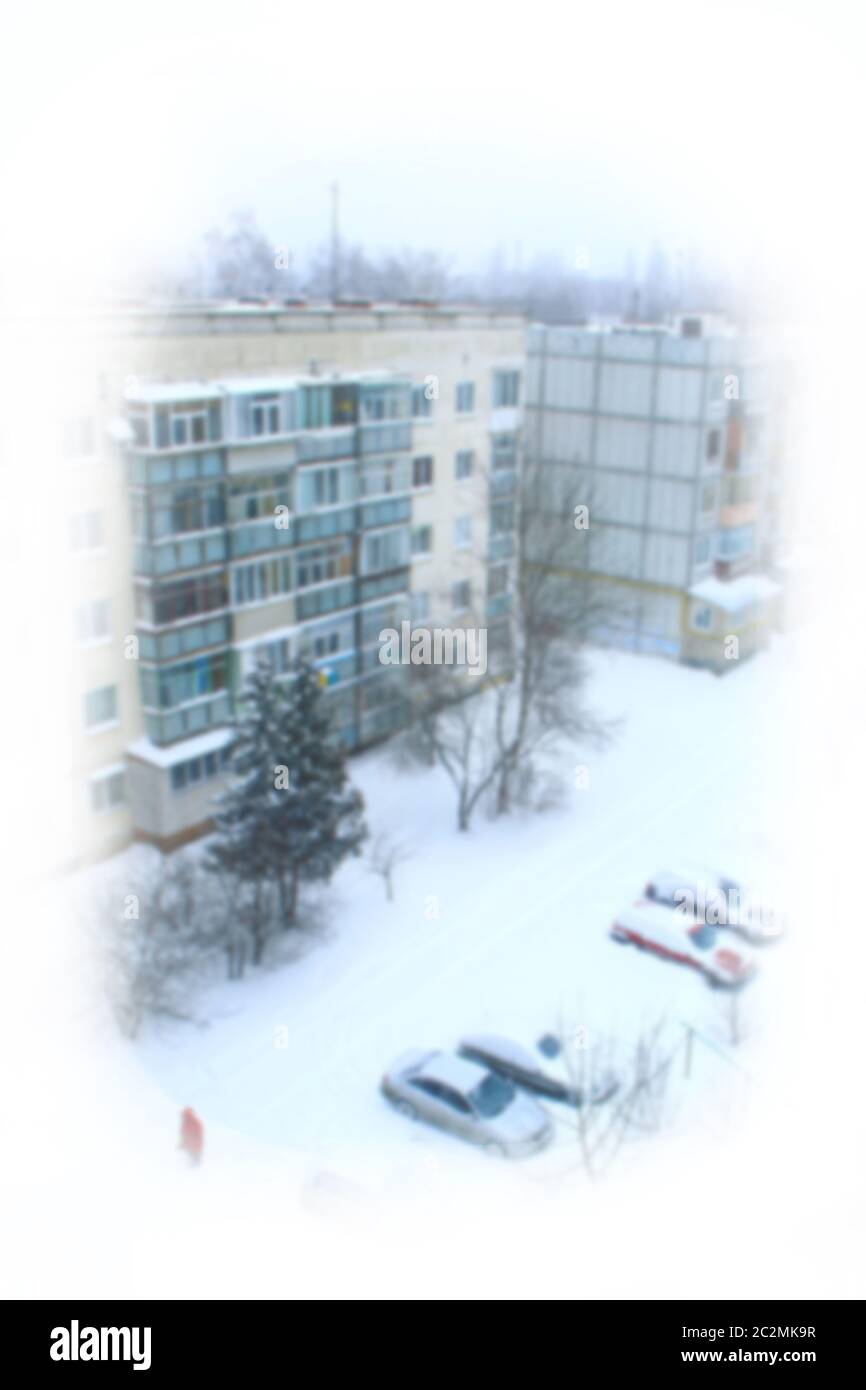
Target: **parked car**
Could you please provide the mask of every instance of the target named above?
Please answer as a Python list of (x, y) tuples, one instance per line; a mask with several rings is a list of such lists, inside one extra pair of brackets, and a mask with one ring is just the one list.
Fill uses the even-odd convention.
[(414, 1120), (423, 1120), (480, 1146), (489, 1152), (514, 1157), (526, 1156), (544, 1148), (552, 1140), (554, 1129), (551, 1118), (538, 1103), (518, 1090), (511, 1081), (484, 1066), (460, 1056), (442, 1051), (414, 1051), (401, 1056), (382, 1078), (382, 1091), (401, 1113)]
[(754, 955), (738, 941), (734, 946), (721, 929), (690, 919), (680, 910), (644, 898), (620, 913), (610, 928), (610, 937), (621, 943), (630, 943), (653, 952), (661, 957), (689, 965), (702, 971), (712, 985), (738, 986), (745, 983), (755, 970)]
[(783, 917), (766, 901), (753, 894), (736, 881), (713, 871), (694, 866), (684, 866), (674, 870), (661, 870), (648, 881), (644, 890), (646, 898), (680, 908), (697, 920), (728, 929), (753, 944), (765, 944), (778, 940), (784, 929)]
[[(557, 1048), (552, 1055), (548, 1048), (546, 1067), (538, 1055), (531, 1050), (502, 1037), (487, 1035), (466, 1038), (459, 1044), (458, 1055), (486, 1067), (521, 1087), (550, 1099), (580, 1105), (585, 1099), (582, 1090), (574, 1084), (561, 1057), (561, 1049)], [(618, 1086), (617, 1078), (609, 1072), (591, 1082), (589, 1100), (593, 1104), (602, 1103), (613, 1095)]]

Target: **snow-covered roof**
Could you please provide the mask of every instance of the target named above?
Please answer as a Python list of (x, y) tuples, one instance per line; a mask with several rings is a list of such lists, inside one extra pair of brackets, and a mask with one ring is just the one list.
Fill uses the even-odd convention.
[(157, 767), (166, 769), (193, 758), (203, 756), (210, 752), (217, 751), (228, 745), (234, 737), (234, 729), (226, 727), (210, 731), (164, 748), (156, 745), (145, 737), (133, 742), (127, 750), (128, 755)]
[(689, 596), (720, 608), (727, 612), (735, 612), (759, 603), (770, 600), (780, 592), (780, 585), (763, 575), (744, 575), (738, 578), (730, 580), (723, 580), (716, 577), (709, 577), (698, 582), (689, 589)]
[(462, 1038), (461, 1047), (475, 1049), (499, 1058), (516, 1066), (538, 1070), (540, 1069), (540, 1062), (529, 1049), (508, 1039), (494, 1035), (474, 1035)]
[(637, 930), (644, 928), (650, 929), (654, 927), (663, 930), (675, 923), (682, 927), (689, 925), (689, 920), (680, 908), (643, 899), (637, 901), (617, 914), (616, 923), (626, 927), (632, 926)]
[(116, 442), (121, 443), (128, 443), (132, 441), (134, 437), (132, 429), (129, 423), (123, 419), (118, 417), (111, 420), (107, 428), (107, 432), (110, 438)]
[(420, 1069), (418, 1075), (434, 1080), (440, 1081), (464, 1093), (471, 1091), (487, 1074), (485, 1069), (477, 1064), (450, 1053), (436, 1052)]
[(191, 380), (176, 382), (159, 382), (137, 383), (128, 387), (124, 393), (127, 401), (145, 404), (168, 404), (195, 401), (216, 400), (222, 393), (217, 383)]
[(293, 389), (297, 385), (298, 379), (297, 375), (288, 376), (224, 378), (220, 379), (214, 383), (224, 394), (235, 395), (255, 393), (272, 394)]
[(143, 404), (165, 404), (218, 399), (226, 395), (271, 394), (292, 390), (301, 385), (334, 385), (354, 383), (377, 385), (393, 382), (408, 384), (411, 379), (406, 373), (384, 368), (350, 372), (322, 371), (318, 373), (296, 372), (290, 375), (256, 376), (217, 378), (207, 382), (192, 380), (172, 382), (140, 382), (128, 387), (125, 393), (127, 401)]

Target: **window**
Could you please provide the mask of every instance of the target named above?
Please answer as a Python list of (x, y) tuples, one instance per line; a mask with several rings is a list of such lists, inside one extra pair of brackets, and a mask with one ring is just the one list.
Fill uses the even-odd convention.
[(472, 1110), (468, 1101), (458, 1092), (449, 1086), (441, 1084), (439, 1088), (439, 1098), (442, 1102), (461, 1114), (471, 1114)]
[(84, 716), (86, 728), (93, 729), (116, 722), (118, 717), (118, 709), (117, 688), (113, 684), (87, 692), (84, 697)]
[(332, 422), (331, 408), (332, 400), (332, 393), (330, 388), (326, 386), (311, 386), (302, 388), (302, 427), (309, 429), (325, 428), (330, 426)]
[(287, 557), (242, 566), (233, 571), (233, 582), (234, 602), (239, 605), (255, 603), (290, 592), (292, 588), (291, 560)]
[(520, 376), (519, 370), (496, 370), (493, 375), (493, 408), (506, 407), (515, 407), (519, 404)]
[(758, 480), (755, 475), (733, 475), (726, 478), (724, 484), (724, 500), (727, 505), (741, 505), (751, 503), (757, 499), (758, 491)]
[(293, 656), (291, 644), (288, 638), (282, 638), (271, 642), (259, 644), (255, 647), (254, 664), (261, 663), (267, 666), (277, 675), (287, 674), (292, 664)]
[(107, 600), (93, 600), (79, 606), (76, 611), (76, 625), (77, 639), (80, 643), (85, 644), (107, 640), (110, 636), (109, 613), (109, 605)]
[(428, 395), (426, 386), (414, 387), (412, 393), (412, 414), (414, 418), (427, 418), (433, 415), (433, 401), (432, 396)]
[(756, 547), (756, 529), (754, 525), (745, 525), (737, 527), (721, 529), (718, 534), (718, 553), (720, 558), (727, 559), (734, 559), (752, 553)]
[(469, 478), (472, 474), (474, 470), (474, 451), (470, 450), (457, 451), (455, 463), (455, 475), (458, 480), (463, 480)]
[(468, 610), (471, 606), (471, 580), (460, 580), (453, 585), (452, 592), (452, 605), (455, 612), (462, 612)]
[(332, 632), (329, 634), (317, 636), (313, 639), (312, 649), (314, 657), (320, 659), (336, 653), (339, 649), (340, 638), (338, 632)]
[(515, 522), (515, 509), (513, 501), (495, 502), (490, 509), (490, 536), (497, 536), (513, 531)]
[(98, 774), (90, 779), (90, 790), (91, 808), (96, 813), (102, 813), (113, 809), (123, 804), (125, 800), (124, 771), (122, 767), (116, 767)]
[(433, 528), (429, 525), (422, 525), (412, 529), (410, 547), (412, 555), (423, 555), (432, 553), (433, 543)]
[(692, 626), (696, 629), (705, 631), (709, 631), (712, 626), (712, 608), (708, 605), (694, 605), (692, 612)]
[(402, 528), (367, 535), (364, 539), (362, 574), (376, 573), (399, 567), (407, 563), (406, 550), (406, 530)]
[(339, 501), (339, 470), (335, 467), (315, 470), (313, 474), (313, 506), (333, 505)]
[(227, 606), (228, 598), (224, 575), (220, 573), (213, 573), (162, 585), (156, 585), (143, 594), (145, 613), (148, 595), (150, 599), (150, 616), (146, 619), (157, 625), (173, 622), (185, 618), (216, 611)]
[(713, 429), (708, 432), (706, 447), (706, 456), (708, 460), (713, 460), (717, 458), (720, 452), (721, 438), (721, 431), (717, 429)]
[(414, 458), (413, 465), (412, 484), (414, 488), (427, 487), (432, 486), (433, 480), (433, 459), (430, 455)]
[(254, 436), (273, 435), (280, 433), (280, 408), (278, 396), (261, 396), (254, 398), (251, 407), (251, 415), (252, 431)]
[(228, 766), (230, 759), (230, 750), (227, 746), (219, 752), (211, 752), (201, 757), (173, 765), (170, 770), (170, 782), (173, 792), (182, 791), (198, 782), (212, 779)]
[(406, 419), (413, 408), (414, 393), (407, 383), (391, 383), (381, 386), (368, 386), (363, 389), (362, 404), (363, 420), (371, 422), (386, 420)]
[(95, 444), (96, 438), (94, 420), (89, 417), (81, 417), (65, 421), (62, 430), (62, 450), (65, 457), (69, 459), (74, 459), (90, 457), (95, 453)]
[(458, 383), (456, 389), (456, 409), (458, 413), (468, 413), (474, 411), (475, 407), (475, 382), (468, 381)]
[(365, 463), (360, 474), (360, 491), (362, 498), (390, 494), (396, 491), (405, 491), (408, 485), (408, 461), (391, 458)]
[(142, 703), (147, 708), (172, 709), (189, 702), (224, 690), (228, 684), (227, 657), (224, 651), (161, 669), (140, 668)]
[(702, 565), (709, 562), (711, 554), (711, 543), (709, 535), (704, 534), (697, 537), (695, 545), (694, 562), (697, 565)]
[(157, 441), (160, 446), (184, 447), (193, 444), (204, 443), (207, 439), (208, 412), (205, 403), (186, 403), (175, 404), (170, 411), (170, 432), (166, 438), (168, 423), (163, 417), (163, 412), (157, 412)]
[(513, 434), (502, 434), (492, 437), (492, 471), (507, 471), (515, 469), (517, 464), (517, 437)]
[(411, 611), (413, 622), (418, 623), (424, 623), (429, 619), (430, 613), (430, 597), (429, 592), (423, 591), (417, 591), (412, 595), (411, 602)]
[[(228, 515), (230, 521), (267, 519), (273, 521), (278, 506), (291, 507), (291, 487), (288, 473), (231, 479), (229, 484)], [(209, 523), (213, 525), (222, 520), (225, 513), (224, 502), (221, 517), (216, 506), (216, 498), (221, 494), (218, 485), (212, 489), (213, 502), (209, 514)], [(205, 496), (211, 497), (210, 490)]]
[(471, 515), (466, 515), (455, 518), (454, 526), (454, 544), (455, 548), (466, 548), (472, 545), (472, 519)]
[(296, 552), (296, 588), (301, 589), (346, 576), (351, 572), (352, 563), (351, 544), (348, 540), (332, 542), (332, 543)]
[(90, 511), (77, 514), (70, 518), (70, 542), (73, 552), (77, 553), (100, 549), (103, 543), (103, 520), (102, 513), (97, 511)]
[(712, 483), (707, 483), (703, 485), (701, 492), (701, 511), (705, 514), (714, 512), (716, 507), (718, 494), (716, 484)]
[(498, 565), (490, 568), (488, 572), (488, 597), (496, 597), (508, 591), (509, 570), (507, 565)]

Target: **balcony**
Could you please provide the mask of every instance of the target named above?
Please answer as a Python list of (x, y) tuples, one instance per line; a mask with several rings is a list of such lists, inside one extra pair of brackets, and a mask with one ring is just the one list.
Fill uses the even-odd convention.
[(359, 453), (364, 456), (380, 453), (390, 453), (412, 450), (413, 430), (411, 421), (400, 421), (398, 422), (379, 422), (364, 424), (359, 427)]
[(513, 533), (510, 532), (490, 537), (488, 551), (488, 558), (490, 562), (510, 558), (515, 552), (515, 539)]
[(163, 745), (230, 723), (232, 713), (229, 691), (221, 691), (208, 698), (183, 707), (163, 712), (146, 711), (144, 715), (145, 732), (154, 744)]
[(757, 500), (735, 504), (723, 504), (720, 509), (719, 518), (720, 526), (724, 528), (732, 528), (757, 522), (759, 510)]
[(153, 576), (164, 575), (204, 567), (222, 562), (227, 558), (227, 544), (225, 531), (221, 528), (200, 536), (152, 544), (138, 543), (133, 546), (133, 573)]

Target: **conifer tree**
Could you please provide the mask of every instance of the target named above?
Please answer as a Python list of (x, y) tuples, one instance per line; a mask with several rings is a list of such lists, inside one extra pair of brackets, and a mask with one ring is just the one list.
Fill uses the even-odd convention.
[(255, 667), (246, 686), (232, 750), (230, 784), (220, 798), (215, 816), (216, 834), (209, 848), (210, 867), (231, 874), (250, 888), (254, 960), (260, 960), (267, 932), (268, 890), (276, 886), (284, 928), (296, 922), (300, 884), (304, 881), (328, 881), (347, 854), (357, 854), (366, 835), (362, 796), (348, 781), (345, 752), (333, 727), (319, 675), (308, 663), (300, 662), (288, 680), (279, 682), (266, 664)]

